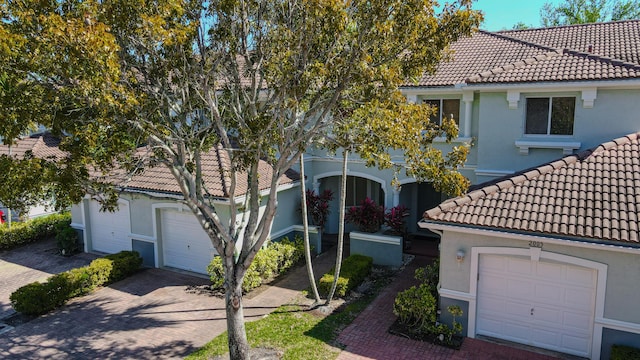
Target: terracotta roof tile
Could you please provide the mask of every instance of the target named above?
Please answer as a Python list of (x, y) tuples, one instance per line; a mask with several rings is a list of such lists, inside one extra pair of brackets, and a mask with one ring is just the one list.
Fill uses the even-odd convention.
[(496, 32), (480, 31), (471, 36), (460, 39), (451, 46), (452, 53), (450, 61), (443, 61), (432, 75), (427, 73), (415, 84), (406, 84), (406, 86), (425, 86), (434, 87), (464, 84), (513, 83), (530, 82), (640, 79), (640, 19), (615, 22), (577, 25), (525, 30)]
[(47, 131), (43, 133), (40, 133), (18, 139), (12, 146), (0, 145), (0, 155), (10, 155), (17, 158), (23, 158), (26, 153), (31, 152), (35, 157), (43, 159), (60, 159), (65, 157), (65, 153), (58, 148), (60, 140)]
[(640, 238), (638, 215), (640, 204), (640, 136), (639, 132), (603, 144), (595, 148), (524, 171), (518, 174), (482, 185), (468, 194), (448, 201), (423, 213), (426, 221), (483, 227), (522, 232), (535, 232), (555, 236), (579, 237), (589, 239), (638, 243)]

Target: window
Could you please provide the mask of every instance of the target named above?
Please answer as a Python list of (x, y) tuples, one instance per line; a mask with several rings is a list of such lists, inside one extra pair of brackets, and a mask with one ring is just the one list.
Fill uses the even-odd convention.
[(345, 206), (357, 206), (367, 197), (375, 201), (379, 205), (384, 205), (384, 194), (382, 191), (380, 184), (374, 181), (364, 178), (352, 176), (348, 176), (347, 179)]
[(453, 117), (456, 124), (459, 125), (460, 101), (459, 99), (430, 99), (428, 100), (424, 100), (425, 104), (429, 105), (435, 109), (435, 112), (430, 116), (430, 121), (436, 124), (440, 125), (442, 118), (449, 118)]
[(526, 109), (526, 117), (525, 134), (531, 134), (554, 135), (573, 135), (573, 130), (575, 107), (575, 97), (546, 97), (544, 98), (527, 98)]

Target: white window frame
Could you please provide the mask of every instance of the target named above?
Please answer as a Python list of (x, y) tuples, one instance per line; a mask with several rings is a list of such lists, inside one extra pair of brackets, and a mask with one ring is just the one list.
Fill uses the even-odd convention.
[[(527, 137), (573, 137), (575, 130), (575, 121), (577, 106), (577, 100), (576, 96), (572, 95), (555, 95), (551, 96), (539, 95), (533, 95), (525, 97), (524, 125), (523, 126), (523, 135)], [(553, 99), (556, 98), (574, 98), (574, 104), (572, 124), (572, 129), (571, 134), (551, 134), (552, 119)], [(527, 133), (527, 116), (529, 103), (529, 99), (549, 99), (549, 102), (547, 112), (547, 124), (546, 133), (543, 134)]]
[(427, 102), (435, 101), (439, 101), (438, 108), (438, 120), (437, 125), (441, 125), (443, 117), (443, 102), (446, 101), (455, 100), (453, 101), (458, 101), (458, 114), (457, 118), (454, 119), (459, 127), (460, 125), (461, 108), (462, 100), (459, 98), (423, 98), (422, 101), (423, 104), (427, 105)]

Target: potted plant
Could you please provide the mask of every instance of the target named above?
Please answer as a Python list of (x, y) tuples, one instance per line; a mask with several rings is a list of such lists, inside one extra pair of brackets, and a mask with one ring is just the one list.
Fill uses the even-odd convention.
[(358, 227), (359, 231), (370, 233), (374, 233), (380, 230), (381, 225), (384, 223), (384, 207), (376, 204), (373, 200), (367, 197), (361, 202), (359, 206), (353, 206), (348, 209), (345, 215), (345, 220), (347, 223), (351, 223)]

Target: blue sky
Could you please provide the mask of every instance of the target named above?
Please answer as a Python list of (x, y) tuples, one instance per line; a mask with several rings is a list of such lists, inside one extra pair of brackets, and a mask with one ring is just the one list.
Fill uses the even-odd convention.
[(561, 3), (561, 0), (476, 0), (473, 4), (473, 8), (484, 12), (485, 18), (484, 22), (479, 28), (491, 31), (496, 31), (504, 29), (511, 29), (513, 25), (521, 21), (528, 25), (535, 27), (540, 27), (540, 10), (545, 2), (549, 2), (556, 4)]

